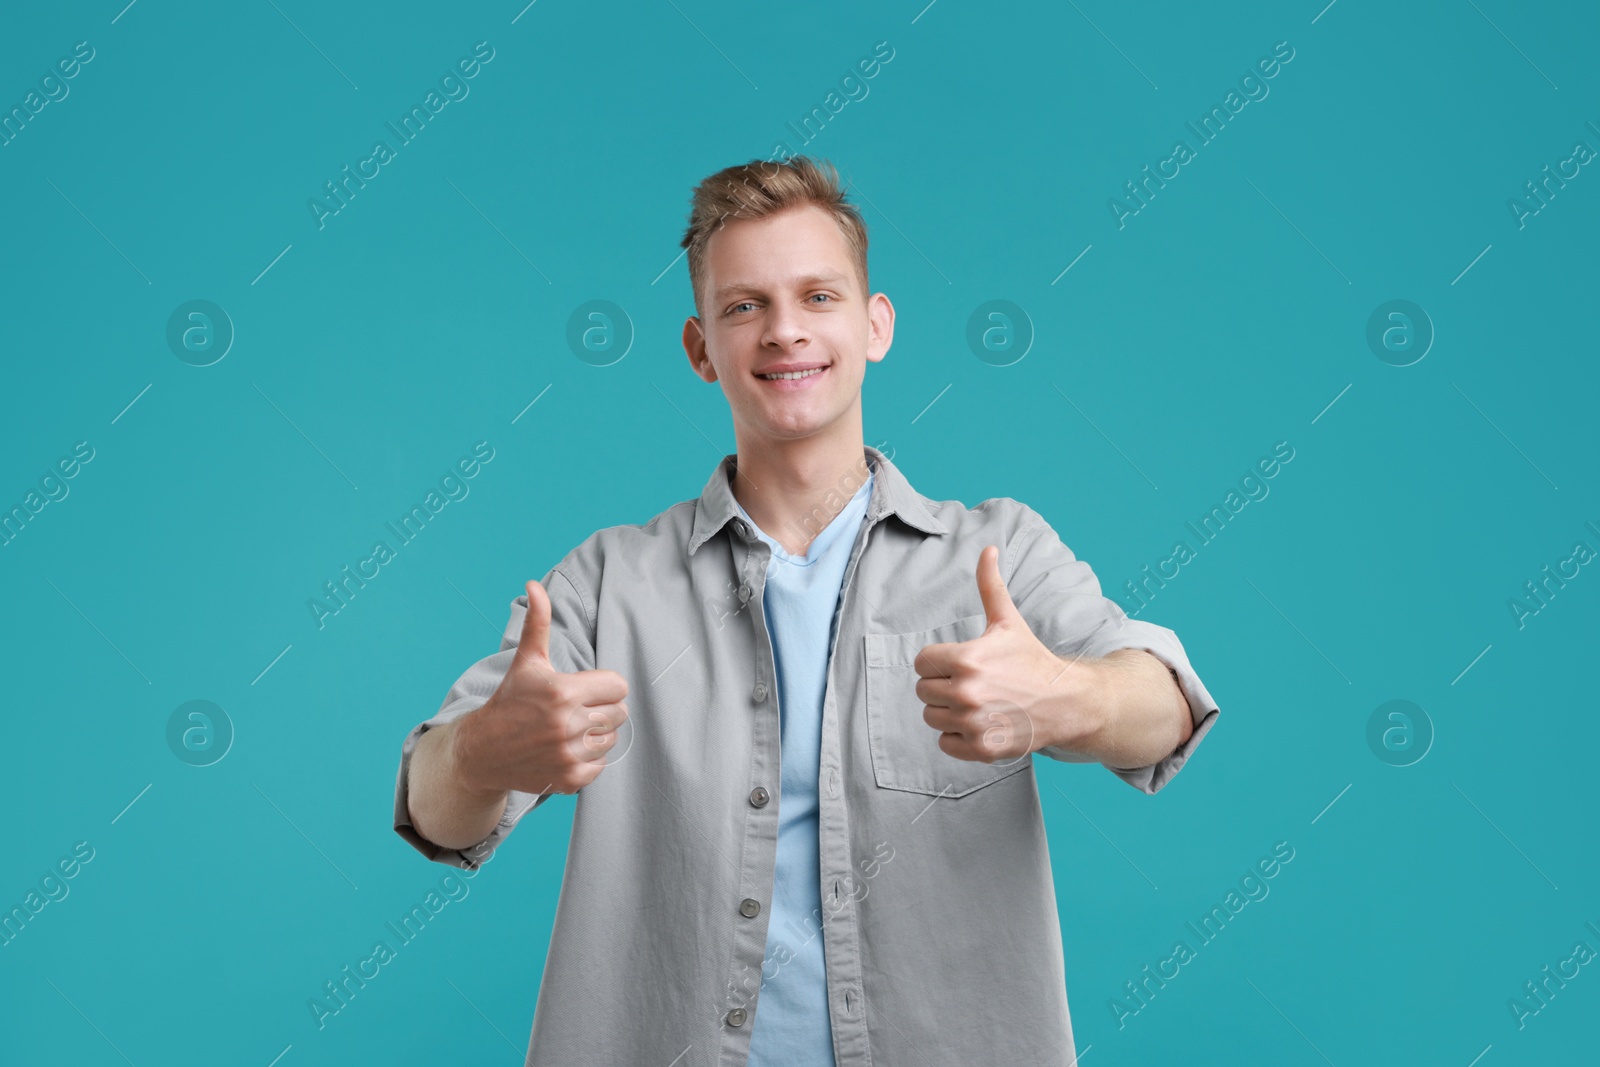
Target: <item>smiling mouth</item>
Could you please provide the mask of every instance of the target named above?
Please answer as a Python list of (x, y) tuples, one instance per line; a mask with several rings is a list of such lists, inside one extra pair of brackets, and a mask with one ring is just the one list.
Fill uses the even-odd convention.
[(796, 372), (789, 372), (774, 374), (760, 374), (756, 376), (762, 379), (770, 381), (787, 380), (798, 380), (822, 373), (827, 367), (822, 367)]

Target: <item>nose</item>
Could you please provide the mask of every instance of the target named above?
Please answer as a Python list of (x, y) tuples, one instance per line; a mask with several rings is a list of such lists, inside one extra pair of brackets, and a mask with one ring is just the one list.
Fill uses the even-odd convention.
[(769, 309), (762, 341), (764, 347), (787, 350), (805, 344), (809, 339), (809, 331), (802, 311), (785, 302), (777, 302)]

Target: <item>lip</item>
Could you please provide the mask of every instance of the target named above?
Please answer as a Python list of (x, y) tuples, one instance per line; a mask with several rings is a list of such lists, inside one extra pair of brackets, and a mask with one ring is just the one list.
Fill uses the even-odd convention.
[[(824, 377), (831, 366), (824, 363), (812, 363), (810, 364), (782, 365), (756, 373), (757, 379), (763, 386), (783, 391), (798, 391), (810, 388)], [(797, 379), (766, 379), (758, 376), (763, 373), (785, 373), (819, 368), (819, 373), (813, 374)]]
[(808, 362), (789, 362), (775, 364), (760, 368), (753, 372), (757, 375), (777, 373), (789, 373), (827, 367), (828, 363), (824, 361), (810, 361)]

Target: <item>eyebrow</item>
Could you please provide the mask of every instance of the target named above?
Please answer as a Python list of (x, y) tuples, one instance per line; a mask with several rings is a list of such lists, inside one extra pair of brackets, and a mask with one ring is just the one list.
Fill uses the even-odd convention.
[[(836, 272), (822, 272), (808, 275), (795, 279), (796, 284), (804, 286), (820, 283), (834, 283), (848, 280), (848, 275)], [(755, 293), (760, 287), (752, 284), (736, 283), (718, 287), (713, 294), (713, 299), (719, 301), (737, 294)]]

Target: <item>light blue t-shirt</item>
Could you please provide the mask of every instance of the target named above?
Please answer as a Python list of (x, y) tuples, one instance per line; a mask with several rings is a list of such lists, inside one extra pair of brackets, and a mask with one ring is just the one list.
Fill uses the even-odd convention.
[(818, 795), (822, 713), (834, 617), (847, 564), (871, 494), (874, 476), (869, 458), (869, 477), (837, 517), (815, 538), (804, 557), (789, 554), (739, 507), (739, 512), (772, 550), (763, 597), (764, 616), (773, 642), (781, 726), (781, 784), (775, 878), (765, 958), (751, 1036), (750, 1067), (835, 1067), (824, 963), (818, 819)]

